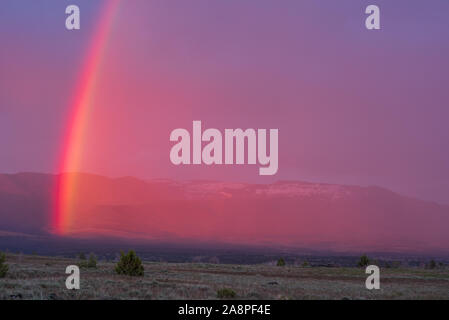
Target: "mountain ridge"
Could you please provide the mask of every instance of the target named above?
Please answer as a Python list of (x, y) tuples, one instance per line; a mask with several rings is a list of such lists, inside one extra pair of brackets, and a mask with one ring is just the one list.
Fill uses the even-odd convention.
[[(77, 238), (101, 237), (134, 238), (146, 241), (182, 242), (189, 240), (201, 242), (320, 248), (326, 250), (349, 251), (368, 250), (409, 252), (430, 250), (449, 252), (449, 206), (404, 196), (384, 188), (373, 186), (366, 187), (295, 181), (282, 181), (266, 184), (237, 183), (214, 181), (198, 181), (144, 180), (132, 177), (109, 178), (101, 175), (78, 173), (66, 173), (62, 175), (78, 175), (79, 189), (75, 198), (77, 209), (68, 237)], [(52, 234), (51, 228), (53, 187), (60, 175), (35, 173), (0, 174), (0, 231), (44, 236)]]

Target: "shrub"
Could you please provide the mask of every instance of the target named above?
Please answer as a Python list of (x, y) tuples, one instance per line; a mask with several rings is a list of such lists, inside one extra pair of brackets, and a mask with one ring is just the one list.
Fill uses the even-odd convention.
[(144, 268), (141, 260), (133, 250), (131, 250), (126, 254), (122, 253), (121, 251), (121, 256), (119, 262), (116, 264), (115, 269), (116, 273), (119, 274), (133, 276), (143, 276), (144, 274)]
[(96, 268), (97, 266), (97, 260), (96, 256), (92, 253), (91, 253), (88, 260), (84, 259), (81, 259), (79, 262), (79, 267), (82, 268)]
[(217, 298), (222, 299), (228, 299), (235, 298), (236, 296), (236, 294), (234, 290), (228, 288), (225, 288), (217, 290)]
[(436, 268), (436, 264), (435, 260), (432, 259), (429, 264), (429, 268), (431, 269), (435, 269)]
[(365, 267), (369, 265), (370, 263), (370, 261), (368, 257), (365, 254), (361, 256), (359, 261), (358, 264), (359, 267)]
[(282, 258), (280, 258), (277, 262), (277, 266), (285, 266), (286, 264), (284, 259)]
[(89, 256), (89, 259), (87, 265), (88, 268), (96, 268), (97, 266), (97, 258), (92, 252)]
[(5, 264), (6, 258), (5, 254), (0, 252), (0, 278), (4, 278), (6, 276), (6, 272), (7, 274), (9, 268), (8, 265)]

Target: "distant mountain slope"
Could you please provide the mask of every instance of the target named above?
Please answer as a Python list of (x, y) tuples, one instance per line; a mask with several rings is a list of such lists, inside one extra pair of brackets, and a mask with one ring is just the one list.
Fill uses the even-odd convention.
[(49, 228), (51, 208), (49, 206), (54, 178), (52, 175), (29, 173), (22, 173), (12, 175), (0, 174), (0, 230), (19, 232), (24, 232), (32, 234), (40, 234), (45, 233)]
[[(433, 251), (449, 251), (449, 207), (402, 196), (382, 188), (309, 183), (292, 181), (263, 185), (206, 181), (180, 182), (165, 180), (145, 181), (129, 177), (113, 179), (97, 175), (79, 174), (79, 190), (76, 200), (78, 210), (69, 236), (76, 237), (100, 236), (170, 241), (176, 242), (191, 240), (207, 242), (215, 242), (306, 247), (317, 249), (350, 251), (359, 250), (408, 252)], [(0, 231), (24, 233), (34, 235), (50, 234), (52, 190), (56, 175), (22, 173), (12, 175), (0, 174)]]

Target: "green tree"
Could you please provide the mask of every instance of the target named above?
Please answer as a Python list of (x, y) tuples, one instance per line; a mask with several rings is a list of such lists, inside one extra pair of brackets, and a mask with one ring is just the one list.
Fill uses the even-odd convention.
[(96, 268), (97, 266), (97, 257), (92, 253), (90, 253), (89, 258), (87, 263), (87, 267), (90, 268)]
[(5, 254), (0, 252), (0, 278), (4, 278), (6, 275), (9, 269), (8, 265), (5, 264), (6, 258)]
[(133, 276), (143, 276), (144, 274), (144, 268), (141, 260), (133, 250), (131, 250), (126, 254), (122, 253), (121, 251), (121, 256), (119, 262), (116, 264), (115, 269), (116, 273), (119, 274)]
[(280, 258), (277, 262), (277, 266), (285, 266), (286, 264), (284, 258)]
[(369, 265), (370, 263), (370, 261), (366, 254), (365, 254), (361, 256), (359, 261), (358, 264), (359, 267), (365, 267)]
[(79, 255), (79, 259), (82, 260), (86, 260), (86, 256), (82, 251)]

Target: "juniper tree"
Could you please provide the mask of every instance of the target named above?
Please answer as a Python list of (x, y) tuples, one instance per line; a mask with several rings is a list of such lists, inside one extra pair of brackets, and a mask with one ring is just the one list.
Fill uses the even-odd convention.
[(121, 256), (119, 262), (116, 264), (115, 269), (116, 273), (119, 274), (133, 276), (144, 276), (144, 268), (141, 260), (133, 250), (131, 250), (126, 254), (121, 251)]

